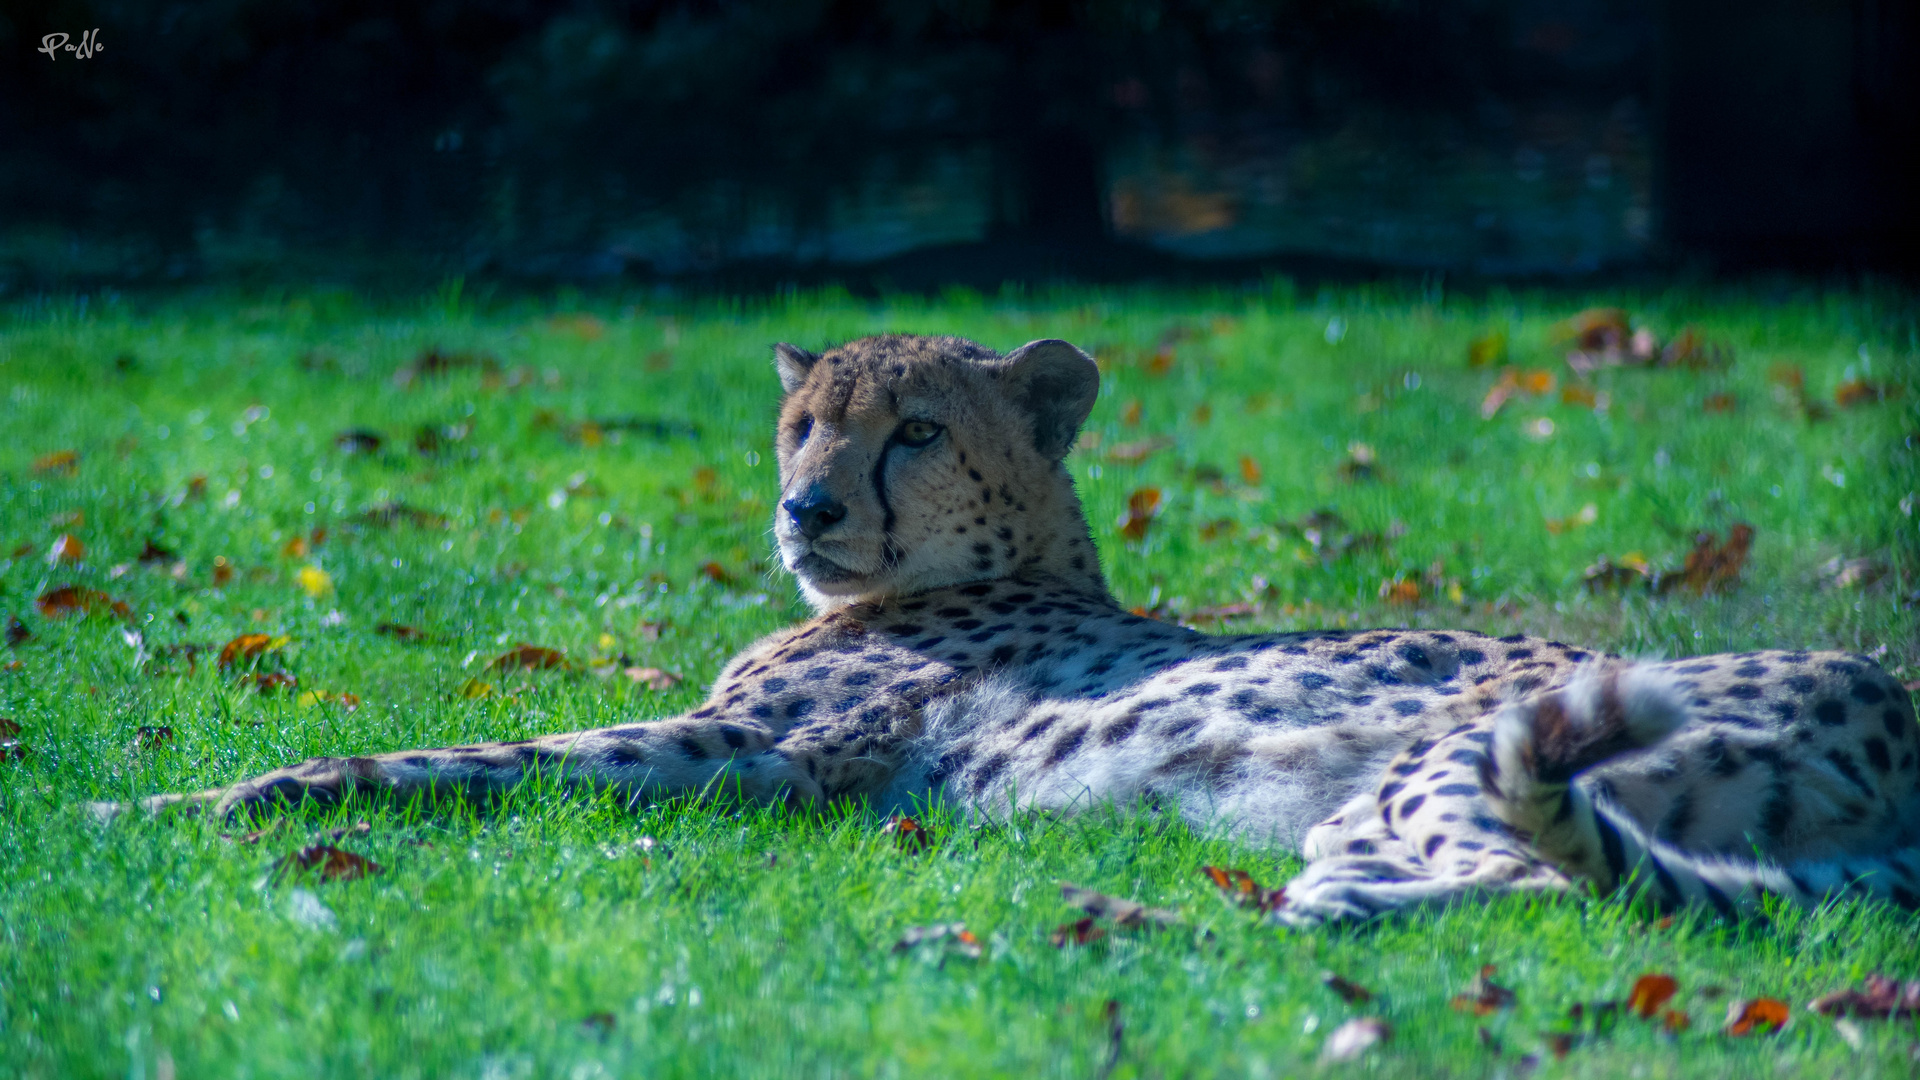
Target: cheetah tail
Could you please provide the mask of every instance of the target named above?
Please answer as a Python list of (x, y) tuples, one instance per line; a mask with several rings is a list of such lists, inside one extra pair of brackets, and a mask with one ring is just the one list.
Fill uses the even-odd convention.
[(1492, 755), (1481, 765), (1481, 786), (1497, 816), (1522, 834), (1531, 834), (1536, 852), (1571, 876), (1591, 881), (1601, 892), (1610, 892), (1639, 873), (1661, 906), (1707, 905), (1727, 919), (1760, 912), (1763, 897), (1770, 893), (1810, 907), (1831, 896), (1852, 893), (1884, 900), (1907, 909), (1920, 909), (1920, 848), (1907, 848), (1879, 855), (1786, 864), (1700, 855), (1652, 839), (1610, 806), (1595, 803), (1586, 789), (1573, 782), (1578, 774), (1617, 755), (1660, 742), (1687, 722), (1686, 701), (1669, 676), (1645, 665), (1620, 668), (1584, 667), (1565, 688), (1506, 704), (1496, 718)]
[(1580, 669), (1564, 687), (1506, 703), (1496, 716), (1492, 754), (1481, 763), (1481, 786), (1495, 814), (1522, 835), (1530, 836), (1539, 855), (1571, 876), (1588, 879), (1603, 891), (1612, 891), (1637, 862), (1625, 849), (1640, 845), (1625, 841), (1620, 820), (1596, 807), (1586, 790), (1572, 782), (1579, 774), (1621, 754), (1658, 743), (1684, 725), (1688, 717), (1686, 699), (1670, 677), (1649, 665), (1609, 666), (1591, 664)]

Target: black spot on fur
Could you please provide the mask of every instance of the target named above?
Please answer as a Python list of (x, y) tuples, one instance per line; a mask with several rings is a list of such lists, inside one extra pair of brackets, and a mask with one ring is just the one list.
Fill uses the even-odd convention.
[(1376, 853), (1376, 846), (1372, 841), (1365, 839), (1357, 839), (1350, 842), (1347, 846), (1347, 853), (1352, 854), (1363, 854), (1368, 855)]
[(1843, 725), (1846, 721), (1846, 709), (1839, 701), (1830, 699), (1817, 704), (1814, 709), (1814, 715), (1821, 724), (1832, 726)]
[(1454, 783), (1438, 786), (1433, 793), (1438, 795), (1458, 797), (1478, 795), (1481, 790), (1478, 785), (1465, 783)]
[(1851, 694), (1854, 699), (1868, 705), (1877, 704), (1885, 700), (1886, 694), (1883, 688), (1873, 681), (1863, 679), (1855, 682), (1851, 689)]
[(1433, 858), (1435, 854), (1446, 842), (1447, 838), (1441, 834), (1434, 834), (1428, 838), (1423, 847), (1424, 854), (1429, 859)]
[(767, 693), (778, 693), (786, 689), (789, 684), (787, 679), (779, 677), (770, 677), (762, 684), (762, 690)]
[(1306, 689), (1318, 689), (1330, 685), (1333, 681), (1330, 677), (1318, 672), (1309, 671), (1298, 674), (1295, 680)]
[(1825, 756), (1841, 774), (1845, 778), (1861, 789), (1864, 794), (1871, 796), (1875, 794), (1874, 789), (1868, 782), (1851, 755), (1842, 750), (1837, 748), (1829, 750)]
[(1217, 692), (1220, 688), (1219, 684), (1206, 682), (1200, 682), (1187, 687), (1183, 694), (1190, 697), (1204, 697)]
[(1422, 701), (1411, 699), (1403, 699), (1392, 703), (1393, 710), (1401, 715), (1410, 716), (1416, 715), (1424, 711), (1425, 706)]
[(813, 708), (815, 704), (814, 700), (810, 698), (801, 698), (788, 703), (785, 709), (785, 715), (791, 719), (797, 719), (806, 716)]
[(1758, 700), (1764, 692), (1758, 685), (1751, 683), (1737, 683), (1728, 687), (1725, 691), (1727, 696), (1742, 700)]
[(1425, 794), (1416, 794), (1409, 797), (1400, 804), (1399, 811), (1399, 816), (1404, 820), (1409, 816), (1415, 813), (1424, 803), (1426, 798)]
[(1138, 713), (1130, 712), (1117, 719), (1100, 732), (1100, 740), (1103, 745), (1116, 745), (1131, 736), (1139, 727), (1140, 719)]
[(1872, 737), (1865, 740), (1863, 744), (1863, 749), (1870, 765), (1877, 771), (1884, 774), (1891, 770), (1891, 759), (1888, 747), (1884, 740), (1877, 737)]

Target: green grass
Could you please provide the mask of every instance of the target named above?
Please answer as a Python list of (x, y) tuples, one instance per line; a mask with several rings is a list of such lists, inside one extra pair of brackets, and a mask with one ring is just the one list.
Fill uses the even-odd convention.
[[(1073, 292), (864, 301), (831, 292), (752, 301), (521, 295), (373, 303), (342, 294), (20, 301), (0, 314), (0, 557), (0, 602), (33, 636), (0, 656), (0, 713), (19, 723), (24, 756), (0, 764), (0, 1075), (34, 1076), (1100, 1076), (1112, 1050), (1107, 1002), (1125, 1025), (1110, 1076), (1291, 1076), (1314, 1071), (1327, 1034), (1357, 1014), (1385, 1017), (1396, 1034), (1357, 1068), (1404, 1076), (1521, 1074), (1523, 1054), (1543, 1054), (1542, 1075), (1910, 1075), (1915, 1022), (1861, 1022), (1862, 1051), (1804, 1003), (1874, 970), (1920, 978), (1914, 918), (1852, 903), (1742, 926), (1684, 917), (1665, 927), (1623, 900), (1521, 898), (1320, 933), (1285, 933), (1221, 902), (1197, 868), (1237, 865), (1276, 885), (1299, 864), (1127, 811), (975, 828), (933, 812), (934, 849), (903, 852), (870, 816), (670, 806), (638, 810), (524, 789), (488, 812), (287, 814), (250, 841), (239, 826), (201, 820), (90, 822), (82, 802), (217, 785), (303, 757), (522, 736), (684, 711), (735, 650), (805, 613), (768, 558), (775, 340), (813, 346), (881, 329), (958, 332), (1001, 348), (1056, 335), (1098, 350), (1108, 378), (1089, 428), (1102, 443), (1071, 458), (1117, 595), (1169, 615), (1252, 600), (1233, 628), (1411, 624), (1539, 633), (1644, 655), (1817, 645), (1874, 653), (1903, 679), (1920, 678), (1914, 503), (1920, 396), (1915, 297), (1873, 288), (1437, 297), (1387, 288), (1300, 296), (1281, 282), (1239, 293)], [(1555, 320), (1594, 302), (1623, 304), (1664, 337), (1689, 324), (1733, 351), (1726, 370), (1604, 370), (1605, 414), (1546, 395), (1479, 416), (1494, 371), (1466, 366), (1468, 341), (1502, 330), (1515, 365), (1569, 375), (1548, 338)], [(1720, 596), (1587, 593), (1581, 572), (1601, 554), (1679, 566), (1694, 530), (1757, 527), (1742, 587)], [(1632, 1019), (1556, 1061), (1541, 1048), (1573, 1003), (1619, 998), (1643, 971), (1671, 971), (1695, 1026), (1675, 1039)], [(1183, 927), (1056, 949), (1063, 880), (1179, 910)], [(358, 710), (253, 692), (210, 662), (142, 657), (255, 631), (291, 639), (268, 659), (309, 691), (358, 695)], [(386, 868), (361, 881), (270, 880), (275, 859), (361, 818), (372, 830), (338, 842)], [(105, 590), (130, 605), (133, 619), (41, 617), (33, 598), (65, 582)], [(1718, 1033), (1728, 999), (1766, 994), (1796, 1007), (1783, 1034), (1737, 1040)], [(984, 945), (981, 958), (891, 949), (906, 927), (963, 919)], [(498, 377), (470, 368), (396, 387), (393, 372), (434, 347), (497, 358)], [(1518, 1004), (1478, 1020), (1448, 1003), (1489, 962)], [(501, 676), (488, 659), (521, 641), (566, 651), (575, 669)], [(1165, 508), (1142, 544), (1115, 528), (1132, 490), (1160, 487)], [(621, 655), (686, 677), (664, 693), (587, 669)], [(1905, 389), (1886, 404), (1833, 409), (1835, 386), (1862, 373)], [(1871, 558), (1887, 575), (1866, 587), (1824, 587), (1820, 567), (1835, 557)], [(1810, 423), (1769, 377), (1793, 365), (1832, 415)], [(1158, 435), (1174, 444), (1136, 465), (1106, 457), (1114, 445)], [(1346, 521), (1314, 546), (1289, 524), (1322, 507)], [(333, 435), (360, 426), (386, 436), (379, 454), (344, 455)], [(384, 526), (359, 516), (392, 501), (445, 518)], [(1336, 970), (1379, 995), (1350, 1007), (1318, 983)], [(698, 434), (614, 429), (620, 415), (693, 422)], [(83, 564), (49, 566), (49, 545), (65, 532), (87, 545)], [(1342, 474), (1354, 442), (1376, 452), (1375, 479)], [(176, 552), (184, 570), (135, 562), (148, 540)], [(1383, 603), (1385, 581), (1417, 582), (1419, 606)], [(324, 569), (333, 590), (312, 597), (299, 584), (304, 566)], [(32, 464), (63, 449), (79, 453), (72, 472)], [(419, 627), (424, 643), (375, 632), (382, 622)], [(299, 556), (288, 543), (324, 526), (326, 542)], [(172, 729), (159, 747), (135, 746), (141, 726)], [(413, 450), (422, 426), (439, 431), (438, 453)], [(1169, 340), (1174, 363), (1157, 375), (1150, 356)], [(1381, 539), (1336, 556), (1342, 534)]]

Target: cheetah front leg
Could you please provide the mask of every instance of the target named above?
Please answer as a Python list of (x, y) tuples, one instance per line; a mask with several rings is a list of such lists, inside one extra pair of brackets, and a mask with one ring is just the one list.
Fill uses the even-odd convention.
[[(545, 736), (525, 740), (395, 752), (364, 756), (314, 758), (225, 787), (189, 794), (162, 795), (141, 801), (144, 809), (211, 809), (222, 816), (280, 804), (336, 804), (352, 796), (369, 796), (395, 803), (443, 804), (457, 799), (484, 800), (536, 779), (575, 789), (618, 792), (632, 802), (705, 794), (736, 797), (759, 803), (802, 803), (879, 788), (891, 774), (884, 746), (867, 747), (860, 777), (839, 776), (768, 728), (682, 718)], [(115, 804), (95, 804), (95, 815), (107, 818), (121, 809)]]
[(1439, 740), (1421, 739), (1396, 759), (1379, 788), (1355, 797), (1339, 813), (1308, 832), (1301, 853), (1311, 861), (1305, 870), (1285, 886), (1283, 903), (1274, 914), (1281, 922), (1302, 929), (1335, 922), (1356, 922), (1411, 908), (1433, 908), (1502, 891), (1564, 890), (1569, 879), (1527, 852), (1489, 811), (1476, 776), (1487, 737), (1485, 731), (1461, 729)]

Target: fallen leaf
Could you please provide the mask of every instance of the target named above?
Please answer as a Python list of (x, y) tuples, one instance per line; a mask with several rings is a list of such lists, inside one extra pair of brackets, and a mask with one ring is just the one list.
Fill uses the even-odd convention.
[(710, 580), (723, 586), (731, 586), (736, 584), (736, 578), (717, 561), (707, 561), (701, 567), (701, 573)]
[(360, 706), (360, 699), (352, 693), (309, 690), (301, 693), (295, 701), (300, 708), (310, 708), (330, 703), (339, 705), (343, 711), (351, 713)]
[(379, 451), (383, 443), (383, 438), (378, 432), (364, 428), (351, 428), (339, 432), (334, 436), (333, 443), (339, 451), (349, 454), (373, 454)]
[(26, 749), (19, 738), (23, 733), (22, 725), (9, 718), (0, 717), (0, 760), (22, 760), (26, 755)]
[(1055, 928), (1049, 935), (1049, 942), (1056, 948), (1061, 948), (1069, 944), (1076, 945), (1087, 945), (1107, 937), (1107, 932), (1096, 925), (1096, 918), (1089, 916)]
[(1511, 1008), (1517, 1000), (1513, 991), (1493, 982), (1491, 978), (1496, 969), (1496, 965), (1489, 964), (1483, 966), (1466, 991), (1451, 999), (1452, 1008), (1461, 1011), (1469, 1011), (1478, 1016), (1484, 1016), (1505, 1008)]
[(908, 927), (892, 947), (894, 953), (904, 953), (923, 945), (939, 945), (943, 953), (956, 953), (970, 959), (979, 959), (983, 954), (983, 948), (976, 935), (966, 929), (965, 923), (956, 922), (920, 927)]
[(1203, 865), (1200, 869), (1222, 893), (1224, 898), (1233, 904), (1261, 911), (1270, 911), (1278, 907), (1284, 900), (1284, 889), (1266, 889), (1258, 885), (1249, 873), (1243, 870)]
[(86, 557), (86, 545), (72, 534), (63, 534), (54, 540), (49, 550), (48, 560), (49, 564), (66, 563), (78, 563)]
[(1691, 1020), (1689, 1014), (1683, 1010), (1673, 1009), (1663, 1010), (1661, 1017), (1663, 1028), (1670, 1033), (1677, 1034), (1691, 1028)]
[(1146, 365), (1146, 369), (1149, 374), (1156, 377), (1163, 377), (1172, 370), (1175, 360), (1175, 354), (1172, 346), (1163, 346), (1155, 351), (1149, 358)]
[(35, 599), (35, 610), (45, 618), (62, 618), (78, 614), (90, 615), (109, 614), (122, 618), (132, 618), (132, 610), (126, 603), (100, 591), (81, 586), (65, 585), (49, 590)]
[(1703, 411), (1710, 413), (1721, 413), (1734, 411), (1736, 407), (1736, 400), (1732, 394), (1721, 392), (1708, 395), (1703, 401), (1702, 406)]
[(1888, 572), (1887, 566), (1874, 558), (1864, 557), (1852, 558), (1836, 557), (1821, 566), (1820, 572), (1825, 584), (1831, 588), (1868, 587), (1885, 577)]
[(274, 864), (273, 878), (276, 882), (290, 876), (317, 869), (324, 881), (350, 881), (383, 873), (385, 868), (364, 857), (327, 844), (315, 844), (283, 857)]
[(1683, 586), (1697, 593), (1720, 591), (1736, 585), (1756, 532), (1750, 524), (1742, 522), (1732, 526), (1724, 543), (1719, 541), (1713, 533), (1703, 531), (1696, 536), (1694, 548), (1687, 554), (1682, 570), (1658, 575), (1654, 583), (1655, 590), (1661, 595)]
[(1551, 339), (1587, 352), (1601, 352), (1609, 349), (1620, 350), (1627, 344), (1630, 331), (1626, 310), (1616, 307), (1597, 307), (1583, 310), (1554, 326), (1550, 332)]
[(178, 557), (176, 552), (157, 543), (150, 538), (144, 542), (143, 547), (136, 560), (140, 565), (169, 564), (174, 563)]
[(683, 680), (682, 676), (658, 668), (633, 666), (623, 668), (623, 674), (634, 683), (645, 686), (655, 691), (666, 691), (680, 685)]
[(1649, 566), (1645, 559), (1637, 553), (1629, 553), (1616, 562), (1608, 556), (1603, 555), (1583, 572), (1583, 585), (1590, 592), (1624, 588), (1630, 585), (1645, 584), (1649, 578)]
[(274, 671), (246, 675), (242, 681), (251, 686), (258, 693), (264, 696), (270, 696), (284, 690), (290, 692), (298, 686), (298, 679), (291, 674), (283, 671)]
[(1149, 924), (1160, 926), (1178, 925), (1178, 916), (1174, 911), (1152, 907), (1063, 883), (1062, 899), (1070, 905), (1080, 908), (1091, 916), (1108, 918), (1117, 926), (1129, 928)]
[(1569, 1033), (1553, 1032), (1542, 1032), (1542, 1038), (1550, 1052), (1556, 1060), (1564, 1059), (1578, 1042), (1578, 1036)]
[(1243, 455), (1239, 459), (1239, 471), (1244, 482), (1250, 485), (1257, 485), (1261, 483), (1263, 474), (1260, 466), (1252, 457)]
[(426, 632), (409, 625), (384, 622), (376, 625), (374, 629), (376, 634), (392, 637), (400, 641), (410, 643), (424, 643), (427, 639)]
[(217, 556), (214, 561), (212, 576), (213, 583), (217, 587), (222, 587), (229, 583), (234, 573), (232, 564), (223, 556)]
[(399, 502), (391, 501), (365, 509), (354, 519), (361, 524), (390, 527), (403, 522), (422, 529), (444, 529), (449, 524), (444, 516)]
[(1193, 409), (1191, 416), (1195, 425), (1204, 425), (1210, 423), (1212, 416), (1212, 409), (1210, 403), (1202, 402)]
[(457, 688), (456, 693), (462, 698), (470, 700), (484, 698), (494, 694), (496, 690), (492, 684), (473, 678), (468, 678)]
[(160, 748), (170, 742), (174, 736), (173, 728), (166, 726), (140, 725), (130, 748), (136, 752), (149, 752)]
[(1348, 444), (1346, 459), (1340, 465), (1338, 470), (1342, 478), (1350, 482), (1377, 479), (1378, 463), (1375, 451), (1368, 443), (1355, 441)]
[(1345, 978), (1330, 971), (1324, 971), (1320, 976), (1322, 984), (1342, 998), (1346, 1003), (1356, 1005), (1365, 1004), (1373, 998), (1373, 993), (1359, 984)]
[(5, 642), (8, 647), (16, 647), (32, 639), (33, 635), (23, 622), (15, 614), (9, 614), (5, 634)]
[(1126, 464), (1138, 464), (1154, 454), (1173, 445), (1173, 440), (1158, 436), (1114, 445), (1106, 451), (1105, 456), (1109, 461)]
[(1731, 348), (1717, 342), (1710, 341), (1691, 325), (1683, 328), (1659, 353), (1659, 363), (1664, 366), (1683, 366), (1695, 369), (1723, 368), (1731, 364), (1733, 357)]
[(1628, 997), (1628, 1006), (1643, 1019), (1651, 1018), (1677, 992), (1678, 983), (1671, 975), (1651, 973), (1642, 976), (1636, 981)]
[(1598, 519), (1598, 508), (1596, 503), (1587, 503), (1578, 512), (1561, 519), (1546, 518), (1545, 525), (1550, 534), (1557, 535), (1592, 524)]
[(1863, 405), (1877, 403), (1899, 395), (1900, 387), (1889, 383), (1877, 382), (1861, 379), (1855, 379), (1839, 384), (1835, 392), (1835, 401), (1840, 408), (1851, 408)]
[(1785, 1026), (1789, 1017), (1789, 1007), (1785, 1002), (1775, 998), (1759, 997), (1730, 1003), (1724, 1031), (1727, 1035), (1740, 1036), (1756, 1033), (1775, 1033)]
[(1142, 405), (1138, 399), (1130, 399), (1123, 408), (1121, 414), (1122, 423), (1128, 426), (1137, 426), (1142, 420)]
[(296, 584), (311, 597), (318, 598), (332, 591), (334, 587), (330, 575), (317, 565), (308, 565), (300, 569), (295, 576)]
[(568, 662), (561, 651), (525, 644), (521, 644), (497, 657), (488, 664), (489, 670), (527, 669), (532, 670), (569, 667)]
[(222, 646), (216, 666), (224, 670), (239, 664), (257, 662), (264, 654), (279, 650), (291, 641), (290, 637), (269, 635), (262, 633), (250, 633), (237, 636)]
[(616, 1029), (617, 1021), (614, 1013), (601, 1011), (589, 1014), (580, 1023), (581, 1032), (587, 1036), (604, 1040)]
[(1557, 381), (1551, 372), (1540, 369), (1525, 371), (1510, 367), (1503, 370), (1483, 400), (1481, 410), (1482, 419), (1491, 419), (1496, 416), (1507, 401), (1523, 393), (1538, 396), (1552, 392)]
[(32, 464), (33, 471), (41, 473), (63, 473), (71, 476), (77, 469), (79, 456), (76, 450), (63, 450), (49, 453), (36, 458)]
[(881, 829), (881, 835), (893, 835), (897, 848), (913, 852), (924, 852), (932, 846), (933, 841), (930, 832), (915, 819), (905, 815), (893, 815)]
[(604, 322), (596, 316), (584, 313), (570, 313), (552, 316), (548, 321), (548, 328), (553, 332), (577, 338), (583, 341), (598, 341), (605, 333), (606, 327)]
[(1258, 606), (1252, 603), (1241, 602), (1230, 604), (1199, 608), (1181, 615), (1177, 621), (1182, 625), (1221, 622), (1229, 619), (1251, 616), (1258, 613)]
[(1378, 593), (1380, 599), (1385, 602), (1397, 605), (1410, 606), (1419, 604), (1422, 598), (1422, 591), (1419, 583), (1412, 580), (1397, 580), (1387, 579), (1382, 581)]
[(1325, 1062), (1336, 1062), (1352, 1060), (1360, 1056), (1375, 1045), (1390, 1039), (1392, 1030), (1388, 1023), (1376, 1017), (1360, 1017), (1348, 1021), (1333, 1031), (1324, 1043), (1320, 1059)]
[(434, 346), (418, 354), (413, 361), (397, 370), (393, 378), (394, 385), (406, 387), (421, 379), (444, 377), (456, 371), (477, 369), (488, 375), (499, 373), (499, 362), (491, 355), (446, 351)]
[(1153, 519), (1160, 513), (1162, 506), (1162, 495), (1160, 489), (1153, 487), (1144, 487), (1129, 493), (1126, 512), (1117, 520), (1122, 536), (1129, 540), (1136, 541), (1143, 540)]
[(1469, 343), (1467, 358), (1469, 367), (1477, 368), (1491, 366), (1502, 362), (1506, 359), (1508, 350), (1508, 337), (1505, 331), (1495, 331), (1476, 338)]
[(1895, 1018), (1920, 1016), (1920, 980), (1901, 982), (1876, 973), (1867, 976), (1861, 987), (1845, 989), (1824, 995), (1810, 1004), (1811, 1011), (1824, 1016), (1851, 1015), (1874, 1018)]
[(1585, 407), (1595, 407), (1597, 403), (1596, 393), (1592, 388), (1578, 384), (1569, 384), (1561, 390), (1560, 398), (1563, 404), (1574, 405)]

